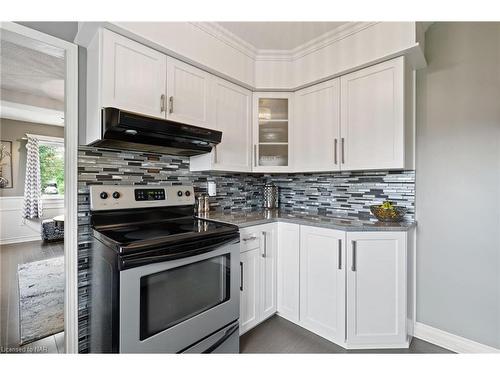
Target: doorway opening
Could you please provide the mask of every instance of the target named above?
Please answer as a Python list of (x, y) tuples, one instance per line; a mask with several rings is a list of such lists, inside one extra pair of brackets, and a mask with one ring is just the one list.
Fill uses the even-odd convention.
[(0, 352), (29, 353), (55, 353), (74, 352), (76, 325), (76, 236), (76, 155), (77, 113), (72, 101), (76, 101), (76, 49), (71, 44), (16, 24), (2, 23), (0, 30), (0, 136), (1, 140), (0, 185)]

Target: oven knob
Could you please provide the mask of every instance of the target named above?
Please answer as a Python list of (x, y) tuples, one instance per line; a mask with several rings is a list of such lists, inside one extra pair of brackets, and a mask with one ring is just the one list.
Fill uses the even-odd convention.
[(108, 193), (106, 192), (101, 192), (100, 194), (100, 198), (103, 199), (107, 199), (108, 197)]
[(182, 197), (183, 193), (180, 189), (177, 193), (178, 197)]
[(188, 197), (192, 194), (191, 193), (189, 190), (185, 192), (185, 196)]
[(120, 193), (116, 191), (114, 192), (113, 192), (112, 196), (113, 198), (118, 199), (120, 197)]

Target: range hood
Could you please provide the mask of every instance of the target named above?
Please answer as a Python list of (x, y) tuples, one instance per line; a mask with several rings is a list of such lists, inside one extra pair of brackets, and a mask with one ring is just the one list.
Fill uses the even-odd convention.
[(209, 153), (213, 147), (220, 143), (222, 138), (222, 132), (218, 131), (140, 115), (115, 108), (108, 107), (102, 109), (102, 130), (101, 139), (90, 144), (94, 146), (123, 150), (131, 150), (183, 156), (191, 156)]

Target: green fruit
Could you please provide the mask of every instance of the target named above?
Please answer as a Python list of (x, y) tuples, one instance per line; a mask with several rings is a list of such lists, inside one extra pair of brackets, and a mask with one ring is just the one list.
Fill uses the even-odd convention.
[(387, 201), (386, 201), (382, 204), (382, 208), (388, 210), (392, 210), (393, 208), (393, 206), (391, 202)]

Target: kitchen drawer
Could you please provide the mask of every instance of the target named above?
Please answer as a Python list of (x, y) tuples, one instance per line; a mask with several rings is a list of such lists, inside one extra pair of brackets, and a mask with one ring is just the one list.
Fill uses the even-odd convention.
[(240, 252), (244, 252), (255, 249), (260, 247), (260, 242), (261, 230), (260, 232), (256, 226), (251, 228), (240, 229), (240, 248), (241, 248)]

